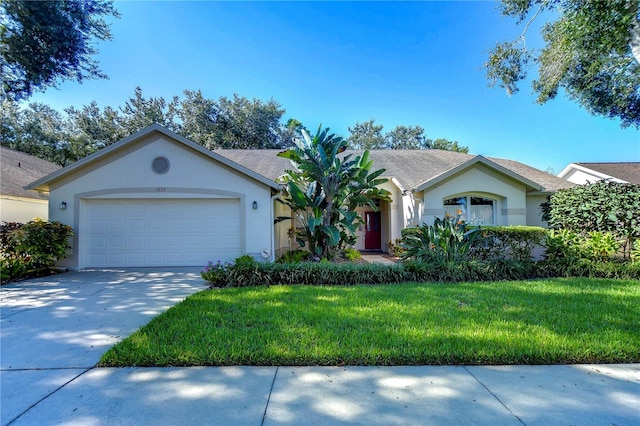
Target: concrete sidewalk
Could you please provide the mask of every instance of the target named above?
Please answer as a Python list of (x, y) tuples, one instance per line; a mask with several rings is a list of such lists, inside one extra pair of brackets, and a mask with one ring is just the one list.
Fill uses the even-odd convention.
[(93, 368), (103, 352), (160, 313), (189, 295), (208, 287), (200, 277), (198, 267), (181, 270), (136, 270), (84, 271), (25, 281), (0, 288), (0, 425), (179, 425), (210, 424), (233, 425), (314, 424), (482, 424), (640, 425), (640, 364), (606, 365), (468, 367), (431, 366), (401, 367), (230, 367), (188, 368)]
[(204, 424), (235, 425), (315, 424), (320, 425), (353, 424), (403, 424), (426, 425), (474, 424), (483, 425), (640, 425), (640, 365), (619, 365), (460, 367), (239, 367), (91, 369), (87, 371), (69, 370), (2, 371), (3, 411), (19, 402), (16, 398), (6, 398), (6, 391), (19, 396), (23, 382), (42, 389), (43, 398), (22, 412), (5, 419), (4, 424), (19, 425), (194, 425)]

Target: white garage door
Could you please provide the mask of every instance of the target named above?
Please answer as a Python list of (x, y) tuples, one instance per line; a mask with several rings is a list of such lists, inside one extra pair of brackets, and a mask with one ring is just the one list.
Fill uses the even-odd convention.
[(109, 199), (111, 200), (88, 200), (85, 205), (85, 227), (83, 241), (84, 261), (86, 267), (107, 267), (111, 266), (130, 267), (165, 266), (205, 266), (208, 261), (230, 261), (241, 255), (241, 240), (240, 204), (238, 199)]

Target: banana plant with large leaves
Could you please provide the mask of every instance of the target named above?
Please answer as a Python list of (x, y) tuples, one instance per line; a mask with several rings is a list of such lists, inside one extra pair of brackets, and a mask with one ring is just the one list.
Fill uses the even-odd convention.
[(295, 168), (286, 172), (280, 181), (286, 185), (287, 196), (282, 200), (292, 211), (299, 229), (295, 236), (301, 245), (309, 244), (310, 251), (320, 258), (330, 258), (334, 249), (338, 246), (353, 242), (356, 229), (363, 219), (354, 210), (360, 206), (369, 205), (376, 210), (375, 199), (390, 201), (390, 193), (378, 187), (388, 180), (380, 177), (385, 170), (370, 171), (373, 165), (367, 150), (360, 156), (355, 157), (351, 154), (340, 156), (347, 148), (347, 142), (342, 138), (329, 133), (329, 128), (322, 130), (320, 125), (315, 136), (311, 137), (305, 130), (301, 131), (301, 137), (295, 141), (295, 146), (277, 155), (289, 159)]

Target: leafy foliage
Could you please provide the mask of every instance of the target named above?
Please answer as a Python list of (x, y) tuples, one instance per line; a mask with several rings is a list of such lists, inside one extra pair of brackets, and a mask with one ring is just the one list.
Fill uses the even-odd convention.
[(311, 254), (307, 250), (293, 250), (285, 252), (282, 256), (277, 259), (277, 263), (299, 263), (308, 260), (310, 255)]
[(534, 260), (534, 250), (544, 244), (547, 233), (546, 229), (541, 227), (523, 226), (489, 226), (481, 228), (481, 237), (475, 240), (470, 254), (472, 258), (480, 260), (507, 258), (525, 262)]
[(635, 240), (640, 237), (640, 185), (601, 181), (558, 191), (551, 196), (548, 203), (543, 205), (544, 219), (553, 227), (557, 229), (565, 229), (585, 236), (589, 233), (594, 231), (611, 233), (615, 239), (622, 240), (625, 253), (628, 254)]
[(351, 248), (347, 248), (343, 251), (345, 256), (348, 260), (353, 261), (354, 261), (362, 258), (360, 251)]
[[(622, 126), (640, 126), (640, 21), (639, 2), (626, 0), (593, 1), (589, 0), (566, 0), (546, 1), (500, 0), (500, 8), (503, 15), (517, 18), (518, 25), (526, 21), (522, 34), (514, 40), (496, 44), (484, 66), (491, 86), (498, 85), (506, 89), (509, 95), (518, 91), (517, 84), (527, 77), (527, 68), (532, 64), (538, 65), (538, 78), (533, 83), (533, 90), (538, 95), (537, 102), (544, 103), (554, 98), (563, 88), (569, 97), (577, 102), (589, 112), (611, 118), (620, 118)], [(545, 11), (558, 19), (545, 24), (541, 30), (546, 46), (538, 51), (526, 48), (526, 34), (530, 23)]]
[(70, 247), (68, 239), (74, 234), (72, 228), (59, 222), (49, 222), (40, 219), (36, 219), (25, 224), (3, 222), (1, 227), (0, 250), (0, 258), (2, 274), (2, 279), (16, 279), (25, 276), (39, 273), (53, 266), (56, 261), (65, 257), (66, 251)]
[(465, 153), (468, 153), (468, 147), (462, 146), (456, 141), (451, 141), (444, 138), (440, 138), (433, 140), (425, 136), (423, 127), (417, 126), (405, 126), (401, 125), (386, 133), (381, 132), (385, 126), (376, 124), (374, 119), (362, 123), (357, 122), (354, 127), (349, 127), (350, 135), (348, 139), (349, 146), (354, 149), (439, 149)]
[(462, 220), (460, 215), (455, 218), (447, 215), (443, 218), (436, 218), (433, 225), (423, 224), (403, 234), (401, 246), (404, 250), (402, 260), (414, 260), (426, 262), (449, 263), (467, 259), (469, 252), (475, 241), (479, 237), (480, 229), (475, 227), (470, 227)]
[[(379, 177), (385, 170), (371, 171), (373, 163), (369, 158), (369, 152), (365, 151), (362, 155), (352, 158), (351, 154), (342, 157), (338, 155), (346, 150), (347, 144), (342, 138), (329, 133), (329, 129), (322, 130), (320, 126), (316, 134), (312, 139), (304, 129), (301, 133), (302, 138), (295, 141), (295, 146), (277, 155), (289, 159), (296, 169), (287, 171), (281, 182), (286, 183), (287, 196), (283, 202), (292, 210), (297, 231), (297, 240), (301, 246), (308, 244), (310, 252), (319, 258), (331, 258), (336, 247), (354, 244), (356, 227), (363, 221), (355, 211), (357, 207), (367, 205), (375, 209), (374, 199), (389, 200), (389, 192), (377, 187), (388, 180)], [(278, 218), (282, 220), (291, 218)]]
[(224, 281), (209, 280), (213, 287), (232, 287), (286, 285), (304, 285), (321, 286), (325, 285), (346, 286), (362, 284), (397, 284), (413, 282), (435, 282), (450, 283), (470, 281), (478, 281), (493, 282), (497, 281), (554, 277), (581, 277), (627, 279), (640, 279), (640, 262), (628, 262), (581, 259), (574, 262), (567, 262), (560, 259), (533, 262), (510, 259), (495, 259), (486, 261), (466, 260), (454, 262), (424, 261), (408, 261), (393, 265), (357, 263), (305, 262), (289, 262), (277, 263), (257, 262), (251, 266), (233, 265), (226, 268)]
[(47, 87), (56, 85), (57, 81), (70, 79), (80, 81), (86, 78), (107, 78), (100, 71), (95, 61), (90, 57), (98, 52), (93, 45), (93, 40), (111, 40), (111, 35), (108, 24), (104, 21), (104, 17), (119, 16), (111, 0), (87, 0), (41, 1), (8, 0), (2, 2), (2, 24), (0, 31), (2, 82), (2, 97), (17, 100), (27, 98), (36, 90), (42, 90)]
[(362, 123), (358, 122), (352, 127), (348, 128), (350, 134), (348, 141), (350, 147), (356, 149), (384, 149), (386, 144), (385, 137), (382, 132), (384, 126), (382, 125), (375, 124), (375, 119), (370, 120)]
[(205, 268), (201, 272), (201, 277), (206, 281), (210, 283), (210, 287), (223, 287), (227, 285), (229, 281), (229, 271), (232, 265), (231, 263), (218, 261), (216, 262), (209, 261)]
[(4, 100), (1, 106), (0, 143), (4, 146), (65, 166), (137, 132), (151, 124), (158, 123), (209, 149), (223, 148), (234, 149), (263, 149), (284, 148), (293, 145), (293, 131), (279, 123), (285, 111), (275, 100), (264, 102), (257, 99), (250, 99), (234, 94), (233, 98), (221, 97), (217, 100), (205, 98), (200, 91), (184, 91), (184, 98), (174, 97), (169, 100), (159, 97), (147, 97), (138, 86), (132, 95), (122, 106), (101, 108), (95, 101), (79, 108), (71, 107), (65, 109), (63, 114), (43, 104), (33, 103), (21, 108), (16, 102)]

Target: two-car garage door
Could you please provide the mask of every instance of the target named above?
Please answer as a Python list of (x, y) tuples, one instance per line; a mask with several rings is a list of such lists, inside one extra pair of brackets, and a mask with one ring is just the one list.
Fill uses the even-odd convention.
[(85, 267), (205, 266), (208, 261), (230, 261), (241, 255), (241, 220), (239, 199), (95, 199), (84, 202), (84, 237), (80, 244), (83, 254)]

